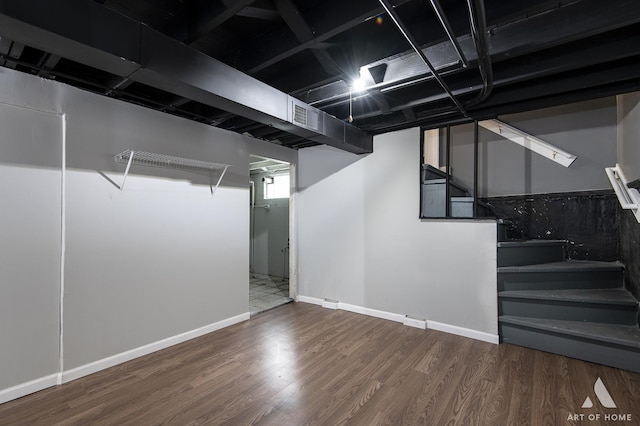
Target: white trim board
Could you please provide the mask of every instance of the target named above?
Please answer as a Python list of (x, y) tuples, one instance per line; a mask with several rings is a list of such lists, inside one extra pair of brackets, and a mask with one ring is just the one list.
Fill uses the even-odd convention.
[(134, 359), (207, 334), (218, 330), (247, 320), (251, 317), (248, 312), (206, 326), (171, 337), (136, 348), (69, 370), (62, 372), (62, 382), (66, 383), (88, 375), (111, 367)]
[(499, 344), (499, 336), (489, 333), (434, 321), (416, 319), (399, 314), (387, 312), (344, 303), (336, 301), (327, 301), (323, 299), (305, 296), (298, 296), (296, 299), (297, 302), (307, 303), (322, 306), (331, 309), (338, 309), (379, 318), (402, 323), (405, 325), (422, 329), (431, 329), (494, 344)]
[(0, 404), (43, 390), (56, 385), (59, 376), (57, 373), (11, 387), (6, 389), (0, 390)]
[(66, 371), (50, 375), (11, 387), (0, 391), (0, 404), (43, 390), (47, 388), (72, 381), (88, 375), (134, 359), (169, 347), (204, 335), (250, 319), (250, 314), (247, 312), (206, 326), (183, 333), (124, 352)]

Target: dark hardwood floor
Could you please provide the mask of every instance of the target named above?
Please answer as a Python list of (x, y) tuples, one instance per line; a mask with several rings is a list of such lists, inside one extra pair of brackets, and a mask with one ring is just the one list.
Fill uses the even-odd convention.
[[(305, 424), (404, 425), (505, 425), (640, 424), (640, 374), (633, 373), (511, 345), (494, 345), (435, 331), (411, 328), (393, 322), (301, 303), (292, 303), (256, 316), (250, 320), (63, 385), (0, 405), (0, 425), (171, 425), (230, 424), (301, 425)], [(594, 385), (599, 376), (618, 408), (603, 408), (594, 391)], [(593, 408), (580, 408), (588, 395), (593, 402)]]

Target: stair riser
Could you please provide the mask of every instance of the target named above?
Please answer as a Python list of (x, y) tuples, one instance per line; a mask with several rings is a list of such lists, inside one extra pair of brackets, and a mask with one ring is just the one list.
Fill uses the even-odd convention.
[(637, 307), (604, 304), (582, 303), (533, 299), (500, 298), (499, 303), (499, 315), (514, 316), (563, 320), (580, 321), (628, 325), (636, 325), (637, 315)]
[(547, 246), (530, 246), (498, 247), (498, 267), (507, 266), (518, 266), (558, 262), (565, 260), (564, 248), (562, 244)]
[(623, 276), (622, 271), (575, 271), (559, 272), (556, 271), (552, 272), (498, 272), (498, 291), (572, 289), (594, 289), (621, 288), (623, 284)]
[(597, 363), (640, 373), (640, 350), (613, 345), (609, 345), (597, 342), (556, 333), (544, 332), (539, 330), (505, 324), (499, 324), (499, 331), (502, 342), (518, 345)]

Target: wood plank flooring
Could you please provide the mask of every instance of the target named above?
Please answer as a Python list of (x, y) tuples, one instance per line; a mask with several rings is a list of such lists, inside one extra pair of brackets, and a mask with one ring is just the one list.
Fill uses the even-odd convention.
[[(511, 345), (494, 345), (435, 331), (415, 329), (393, 322), (301, 303), (292, 303), (256, 316), (250, 320), (63, 385), (0, 405), (0, 425), (246, 425), (341, 425), (507, 425), (640, 424), (640, 374), (633, 373)], [(594, 391), (594, 385), (599, 376), (618, 407), (608, 410), (601, 405)], [(593, 401), (593, 408), (580, 408), (587, 396)]]

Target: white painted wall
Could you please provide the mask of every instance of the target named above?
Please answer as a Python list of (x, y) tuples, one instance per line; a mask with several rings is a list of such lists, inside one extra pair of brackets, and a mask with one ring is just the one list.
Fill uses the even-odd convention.
[[(128, 104), (74, 90), (68, 93), (65, 102), (68, 125), (67, 159), (67, 245), (65, 290), (65, 368), (70, 369), (184, 332), (248, 312), (248, 209), (246, 205), (248, 173), (246, 144), (241, 136)], [(208, 186), (209, 177), (188, 172), (133, 166), (125, 190), (121, 192), (97, 171), (107, 172), (115, 182), (121, 182), (124, 165), (115, 164), (112, 156), (126, 149), (145, 151), (229, 164), (231, 168), (213, 199)]]
[[(615, 163), (616, 153), (616, 106), (614, 97), (599, 99), (498, 117), (512, 126), (531, 134), (578, 157), (570, 167), (566, 168), (483, 128), (479, 128), (479, 197), (599, 190), (611, 188), (603, 169)], [(469, 188), (473, 189), (473, 126), (470, 124), (452, 127), (452, 159), (453, 175)]]
[(0, 390), (56, 374), (58, 370), (59, 336), (59, 305), (61, 246), (61, 202), (62, 118), (56, 115), (18, 107), (0, 104), (0, 195)]
[[(0, 72), (0, 196), (3, 202), (0, 211), (0, 341), (0, 402), (53, 384), (46, 375), (58, 373), (61, 248), (63, 239), (67, 242), (64, 262), (63, 371), (66, 377), (76, 377), (177, 341), (186, 336), (248, 316), (249, 286), (249, 151), (295, 164), (298, 156), (293, 150), (100, 96), (3, 68)], [(127, 148), (223, 163), (232, 165), (213, 199), (209, 189), (210, 177), (182, 171), (133, 166), (123, 193), (112, 184), (121, 182), (124, 165), (114, 163), (113, 156)], [(64, 112), (67, 125), (66, 168), (62, 168), (61, 117)], [(35, 113), (34, 107), (56, 114)], [(67, 209), (63, 228), (61, 210)]]
[(640, 92), (636, 92), (617, 96), (618, 114), (618, 119), (617, 162), (621, 164), (626, 177), (631, 181), (640, 178)]
[(300, 182), (299, 207), (300, 295), (321, 299), (326, 298), (371, 309), (412, 316), (493, 335), (497, 334), (496, 277), (496, 230), (494, 222), (453, 221), (419, 221), (419, 185), (420, 141), (418, 128), (374, 137), (374, 153), (366, 157), (359, 157), (327, 147), (306, 148), (299, 152)]
[(326, 146), (319, 146), (300, 150), (299, 154), (298, 189), (298, 241), (299, 295), (349, 302), (360, 306), (364, 306), (364, 269), (365, 265), (364, 230), (363, 157)]

